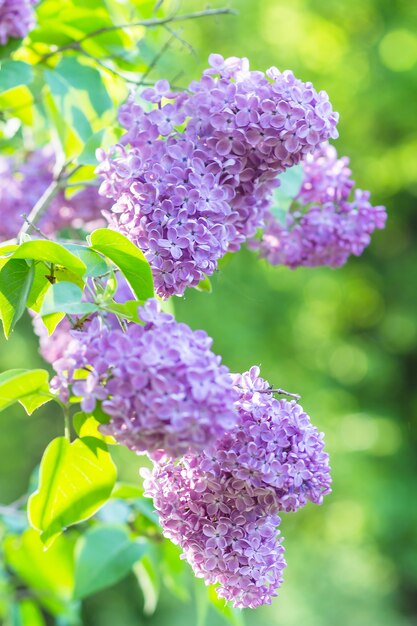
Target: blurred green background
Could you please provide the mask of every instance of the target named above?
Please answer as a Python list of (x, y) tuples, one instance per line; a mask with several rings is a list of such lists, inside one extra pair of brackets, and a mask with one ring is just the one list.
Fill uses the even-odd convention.
[[(214, 337), (214, 347), (234, 372), (260, 363), (264, 376), (273, 384), (301, 394), (303, 406), (325, 435), (333, 467), (334, 490), (322, 507), (309, 506), (297, 515), (284, 515), (282, 522), (288, 566), (279, 598), (269, 607), (244, 614), (249, 626), (411, 626), (417, 623), (417, 383), (417, 210), (417, 3), (407, 0), (233, 0), (228, 4), (238, 10), (239, 16), (194, 21), (181, 26), (181, 34), (194, 48), (195, 54), (175, 42), (151, 76), (172, 78), (182, 72), (176, 82), (185, 85), (203, 69), (209, 52), (248, 57), (253, 68), (264, 69), (274, 64), (327, 91), (335, 108), (340, 114), (338, 153), (349, 155), (358, 186), (371, 189), (375, 203), (386, 204), (389, 215), (387, 230), (375, 235), (369, 251), (340, 270), (272, 268), (244, 249), (214, 277), (212, 295), (190, 292), (174, 302), (178, 318), (196, 328), (203, 328)], [(7, 504), (26, 490), (29, 476), (51, 437), (62, 432), (61, 417), (45, 409), (29, 418), (16, 408), (3, 415), (0, 443), (0, 501)], [(141, 599), (131, 578), (87, 601), (84, 611), (87, 626), (131, 626), (141, 624), (160, 626), (193, 626), (196, 622), (194, 601), (182, 602), (166, 592), (153, 618), (141, 617)], [(28, 327), (20, 327), (9, 342), (0, 341), (0, 369), (39, 365), (36, 340)], [(136, 481), (137, 460), (127, 453), (118, 460), (125, 476)], [(205, 8), (201, 0), (165, 4), (183, 11)], [(215, 626), (225, 623), (213, 612), (206, 623)], [(144, 54), (152, 55), (152, 48), (144, 45)], [(210, 6), (225, 6), (216, 0)]]

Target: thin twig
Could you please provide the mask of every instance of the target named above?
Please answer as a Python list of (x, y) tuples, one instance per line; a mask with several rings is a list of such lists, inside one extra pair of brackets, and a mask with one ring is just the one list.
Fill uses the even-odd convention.
[(65, 188), (65, 181), (80, 169), (81, 165), (77, 165), (69, 172), (65, 174), (65, 170), (69, 163), (65, 163), (59, 170), (50, 184), (35, 204), (28, 216), (26, 216), (24, 223), (18, 234), (18, 241), (33, 228), (35, 228), (37, 224), (61, 189)]
[(52, 181), (45, 191), (36, 203), (29, 214), (18, 235), (18, 240), (20, 240), (22, 236), (28, 233), (32, 227), (36, 224), (46, 211), (50, 205), (52, 201), (57, 195), (61, 188), (61, 182), (59, 178)]
[(105, 33), (132, 28), (139, 27), (152, 28), (175, 22), (184, 21), (219, 15), (235, 15), (238, 13), (234, 10), (229, 8), (221, 8), (219, 9), (209, 9), (202, 11), (168, 16), (164, 18), (153, 18), (124, 24), (105, 26), (85, 34), (84, 36), (74, 41), (59, 47), (57, 49), (46, 54), (41, 57), (41, 63), (55, 55), (66, 50), (74, 49), (88, 39), (93, 38)]
[(297, 401), (301, 399), (301, 395), (294, 393), (292, 393), (280, 388), (275, 388), (269, 387), (265, 389), (250, 389), (246, 387), (240, 386), (242, 385), (237, 385), (238, 388), (243, 390), (244, 391), (252, 391), (258, 393), (263, 393), (270, 394), (277, 393), (275, 394), (285, 395), (295, 399)]
[(142, 86), (144, 81), (152, 71), (160, 59), (163, 55), (168, 49), (172, 42), (175, 37), (172, 34), (169, 38), (153, 58), (143, 75), (140, 81), (139, 80), (139, 85)]
[(277, 388), (279, 389), (270, 388), (268, 389), (259, 391), (262, 393), (274, 393), (282, 395), (285, 395), (294, 398), (295, 400), (299, 400), (301, 399), (301, 395), (294, 393), (289, 392), (283, 389)]
[(26, 223), (43, 238), (49, 241), (49, 237), (38, 227), (33, 223), (30, 220), (27, 214), (24, 212), (21, 216)]
[(171, 28), (167, 25), (164, 25), (164, 29), (168, 32), (183, 46), (189, 50), (191, 54), (192, 54), (196, 57), (198, 56), (196, 51), (194, 47), (182, 37), (181, 36), (178, 32)]

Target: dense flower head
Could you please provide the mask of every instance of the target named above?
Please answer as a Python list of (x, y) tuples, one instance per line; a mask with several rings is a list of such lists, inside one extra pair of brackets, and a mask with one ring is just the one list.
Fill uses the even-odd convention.
[(269, 210), (266, 215), (264, 231), (260, 241), (251, 242), (251, 247), (260, 250), (261, 255), (274, 265), (286, 265), (290, 267), (327, 265), (333, 267), (344, 265), (351, 254), (359, 256), (369, 244), (373, 230), (384, 228), (386, 220), (386, 209), (382, 206), (373, 206), (370, 202), (370, 193), (359, 189), (353, 190), (354, 184), (346, 157), (338, 158), (335, 148), (326, 142), (312, 154), (306, 156), (302, 163), (303, 169), (303, 181), (301, 189), (288, 213), (284, 224), (280, 223)]
[(286, 565), (282, 543), (277, 527), (280, 523), (275, 502), (268, 489), (254, 488), (246, 481), (237, 479), (224, 471), (212, 476), (201, 469), (201, 458), (197, 455), (188, 455), (177, 464), (165, 458), (155, 465), (152, 472), (144, 471), (145, 496), (152, 497), (165, 536), (183, 549), (182, 557), (188, 561), (197, 577), (203, 578), (206, 584), (218, 584), (217, 594), (239, 608), (253, 608), (271, 602), (282, 582), (282, 572)]
[(279, 511), (296, 511), (310, 501), (321, 505), (324, 496), (330, 492), (330, 478), (328, 456), (324, 451), (323, 436), (311, 423), (310, 418), (296, 402), (275, 399), (268, 383), (260, 377), (259, 367), (252, 367), (247, 373), (231, 375), (230, 380), (239, 395), (234, 405), (239, 419), (235, 427), (198, 453), (188, 454), (176, 463), (166, 457), (157, 458), (152, 471), (143, 470), (145, 495), (152, 498), (165, 536), (182, 548), (182, 557), (188, 561), (197, 577), (203, 577), (207, 584), (218, 584), (217, 594), (237, 607), (254, 607), (271, 602), (282, 582), (282, 572), (285, 566), (284, 551), (277, 528), (280, 522)]
[(267, 382), (259, 376), (259, 367), (252, 367), (247, 373), (233, 375), (233, 382), (240, 395), (235, 404), (239, 417), (238, 425), (202, 454), (201, 466), (204, 471), (214, 475), (227, 471), (238, 480), (246, 481), (254, 488), (270, 488), (274, 496), (278, 509), (282, 511), (296, 511), (310, 501), (316, 504), (321, 504), (324, 496), (330, 492), (331, 481), (328, 454), (324, 452), (323, 434), (318, 431), (300, 405), (294, 401), (279, 400), (274, 397)]
[[(24, 222), (22, 215), (28, 214), (53, 180), (54, 155), (50, 145), (29, 154), (24, 163), (20, 164), (9, 157), (0, 156), (0, 213), (5, 218), (0, 221), (0, 242), (16, 236)], [(65, 197), (64, 191), (59, 192), (53, 200), (37, 225), (46, 235), (52, 235), (65, 228), (90, 231), (105, 224), (101, 212), (110, 206), (109, 201), (98, 194), (97, 187), (87, 187), (75, 193), (70, 199)]]
[(218, 260), (228, 251), (234, 251), (262, 225), (272, 190), (278, 185), (277, 174), (297, 163), (326, 139), (336, 136), (337, 115), (333, 112), (326, 93), (316, 91), (310, 83), (303, 83), (288, 71), (282, 73), (271, 67), (266, 73), (250, 70), (246, 59), (231, 58), (225, 60), (219, 55), (210, 55), (210, 69), (205, 70), (199, 81), (193, 81), (186, 92), (173, 92), (167, 81), (158, 81), (154, 88), (144, 90), (141, 94), (146, 103), (143, 107), (131, 96), (121, 108), (119, 118), (127, 132), (108, 154), (100, 151), (98, 173), (104, 178), (99, 192), (115, 201), (112, 207), (106, 214), (111, 226), (126, 234), (143, 249), (153, 269), (157, 291), (162, 296), (182, 294), (187, 286), (193, 286), (216, 269)]
[(33, 29), (35, 22), (34, 6), (38, 3), (38, 0), (0, 0), (0, 45), (5, 45), (10, 38), (22, 38), (26, 36), (29, 31)]
[[(74, 395), (81, 398), (81, 407), (86, 412), (92, 412), (99, 400), (103, 410), (110, 418), (109, 424), (101, 428), (120, 443), (139, 453), (157, 453), (161, 449), (174, 458), (191, 450), (201, 450), (234, 426), (237, 420), (233, 405), (236, 394), (231, 385), (229, 371), (211, 350), (212, 341), (204, 331), (193, 331), (185, 324), (179, 323), (169, 314), (160, 312), (156, 300), (148, 300), (144, 306), (139, 308), (139, 316), (145, 325), (130, 324), (125, 331), (106, 327), (99, 318), (93, 319), (85, 330), (74, 334), (74, 339), (63, 358), (53, 364), (57, 374), (52, 386), (58, 390), (63, 400), (67, 401), (70, 384)], [(74, 380), (74, 371), (83, 368), (89, 373), (83, 380)]]

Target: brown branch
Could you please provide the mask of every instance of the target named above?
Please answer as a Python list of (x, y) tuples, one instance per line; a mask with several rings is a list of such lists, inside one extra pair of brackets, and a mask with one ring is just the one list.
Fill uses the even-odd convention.
[(41, 57), (41, 63), (55, 55), (66, 50), (75, 49), (86, 40), (93, 38), (105, 33), (137, 27), (153, 28), (174, 22), (184, 21), (219, 15), (235, 15), (238, 13), (234, 10), (229, 8), (220, 8), (218, 9), (209, 9), (202, 11), (177, 15), (173, 15), (162, 18), (153, 18), (130, 23), (109, 26), (105, 26), (85, 34), (84, 36), (79, 39), (59, 47), (54, 51), (49, 52)]
[(18, 234), (18, 240), (20, 240), (22, 236), (29, 233), (30, 229), (35, 228), (37, 224), (61, 189), (65, 187), (65, 181), (77, 171), (81, 166), (74, 167), (70, 172), (66, 173), (64, 172), (68, 164), (67, 162), (59, 171), (45, 191), (35, 204), (28, 215), (25, 217), (25, 221)]

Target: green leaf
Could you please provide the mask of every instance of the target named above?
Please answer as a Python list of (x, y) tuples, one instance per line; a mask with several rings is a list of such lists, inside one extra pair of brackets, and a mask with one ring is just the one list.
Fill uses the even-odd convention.
[(29, 266), (24, 260), (15, 259), (11, 259), (4, 265), (0, 271), (0, 317), (2, 320), (4, 333), (7, 339), (17, 322), (22, 316), (25, 310), (27, 301), (34, 278), (34, 267), (32, 262)]
[(0, 46), (0, 59), (3, 59), (9, 57), (16, 49), (20, 47), (22, 40), (21, 38), (12, 38), (8, 40), (6, 44)]
[(85, 276), (90, 277), (98, 277), (104, 275), (109, 271), (109, 267), (105, 259), (100, 254), (88, 247), (81, 245), (69, 243), (61, 244), (74, 255), (78, 257), (85, 265), (87, 269), (86, 270)]
[(132, 243), (125, 237), (118, 232), (107, 229), (98, 229), (90, 235), (91, 246), (96, 250), (100, 252), (110, 259), (122, 272), (130, 284), (137, 297), (142, 301), (154, 296), (153, 282), (151, 269), (149, 264), (142, 252)]
[(70, 115), (73, 127), (76, 131), (79, 137), (85, 142), (89, 139), (93, 132), (89, 121), (87, 117), (83, 111), (78, 107), (74, 105), (70, 105)]
[(133, 566), (133, 570), (144, 597), (143, 613), (147, 616), (153, 615), (157, 607), (160, 590), (160, 579), (159, 574), (156, 569), (155, 565), (151, 559), (145, 557)]
[(208, 596), (210, 602), (216, 609), (228, 622), (234, 626), (245, 626), (244, 613), (239, 609), (235, 609), (228, 603), (223, 599), (218, 597), (215, 585), (211, 585), (206, 588)]
[(0, 412), (16, 402), (20, 402), (29, 414), (30, 414), (37, 408), (50, 400), (47, 395), (49, 392), (49, 376), (47, 371), (40, 369), (34, 370), (14, 369), (0, 374)]
[(29, 588), (31, 591), (48, 610), (55, 614), (60, 614), (65, 610), (72, 596), (74, 569), (74, 557), (73, 557), (75, 537), (66, 535), (58, 538), (56, 542), (46, 551), (37, 531), (29, 529), (19, 536), (8, 536), (5, 540), (4, 545), (5, 559), (7, 564)]
[(79, 437), (93, 437), (100, 440), (109, 445), (117, 445), (117, 441), (113, 437), (102, 434), (99, 429), (101, 422), (96, 419), (94, 415), (90, 415), (83, 412), (78, 412), (73, 417), (73, 425), (75, 430)]
[(12, 258), (21, 259), (31, 259), (48, 263), (52, 263), (67, 268), (79, 276), (83, 276), (86, 271), (86, 267), (83, 261), (69, 251), (63, 246), (55, 242), (47, 240), (31, 240), (23, 243), (18, 247), (12, 255)]
[(65, 437), (58, 437), (49, 444), (44, 453), (41, 463), (39, 485), (38, 489), (30, 498), (28, 504), (28, 515), (31, 526), (40, 531), (42, 541), (47, 548), (65, 528), (90, 518), (109, 499), (116, 480), (116, 468), (104, 443), (92, 437), (80, 438), (71, 443)]
[(283, 196), (291, 198), (295, 198), (300, 191), (302, 184), (304, 173), (303, 167), (299, 164), (300, 165), (295, 165), (287, 169), (286, 171), (279, 175), (279, 179), (281, 182), (280, 187), (276, 190), (282, 193)]
[(101, 116), (104, 112), (112, 107), (112, 102), (108, 93), (102, 81), (100, 73), (94, 68), (80, 63), (76, 57), (64, 57), (54, 69), (53, 73), (55, 80), (61, 80), (61, 89), (64, 84), (66, 89), (74, 88), (86, 92), (97, 115)]
[(204, 279), (199, 282), (195, 289), (199, 291), (208, 293), (212, 293), (212, 287), (210, 279), (206, 276)]
[(0, 73), (0, 93), (7, 91), (21, 85), (27, 85), (31, 83), (33, 79), (33, 73), (31, 65), (28, 64), (22, 61), (7, 60), (1, 62)]
[(90, 136), (86, 142), (84, 148), (81, 153), (77, 158), (77, 162), (82, 165), (97, 165), (98, 163), (96, 156), (96, 151), (101, 145), (103, 136), (105, 132), (105, 129), (102, 129)]
[(83, 292), (78, 286), (73, 283), (67, 282), (60, 282), (51, 286), (44, 298), (40, 312), (41, 316), (49, 315), (55, 313), (80, 314), (84, 315), (94, 312), (98, 310), (98, 306), (93, 303), (86, 302), (82, 302)]
[(43, 616), (41, 611), (37, 604), (31, 599), (23, 599), (19, 602), (18, 609), (18, 626), (47, 626)]
[(139, 319), (138, 314), (138, 308), (141, 302), (136, 300), (128, 300), (127, 302), (121, 303), (112, 302), (104, 305), (103, 308), (107, 311), (115, 314), (123, 318), (133, 322), (142, 324), (143, 322)]
[(75, 581), (74, 598), (81, 599), (90, 596), (98, 591), (116, 583), (127, 575), (134, 564), (144, 555), (147, 550), (146, 544), (131, 540), (127, 532), (123, 527), (108, 525), (94, 527), (78, 540), (76, 548)]
[(209, 606), (209, 602), (206, 587), (204, 583), (201, 579), (196, 579), (194, 582), (195, 602), (196, 608), (196, 626), (206, 626), (206, 624)]
[(285, 225), (288, 211), (292, 203), (300, 191), (302, 185), (304, 172), (301, 165), (294, 165), (281, 174), (279, 175), (280, 185), (273, 193), (274, 201), (270, 209), (270, 211), (280, 224)]
[(118, 482), (115, 486), (112, 495), (113, 498), (126, 499), (134, 499), (143, 497), (143, 488), (136, 484), (127, 483), (123, 482)]

